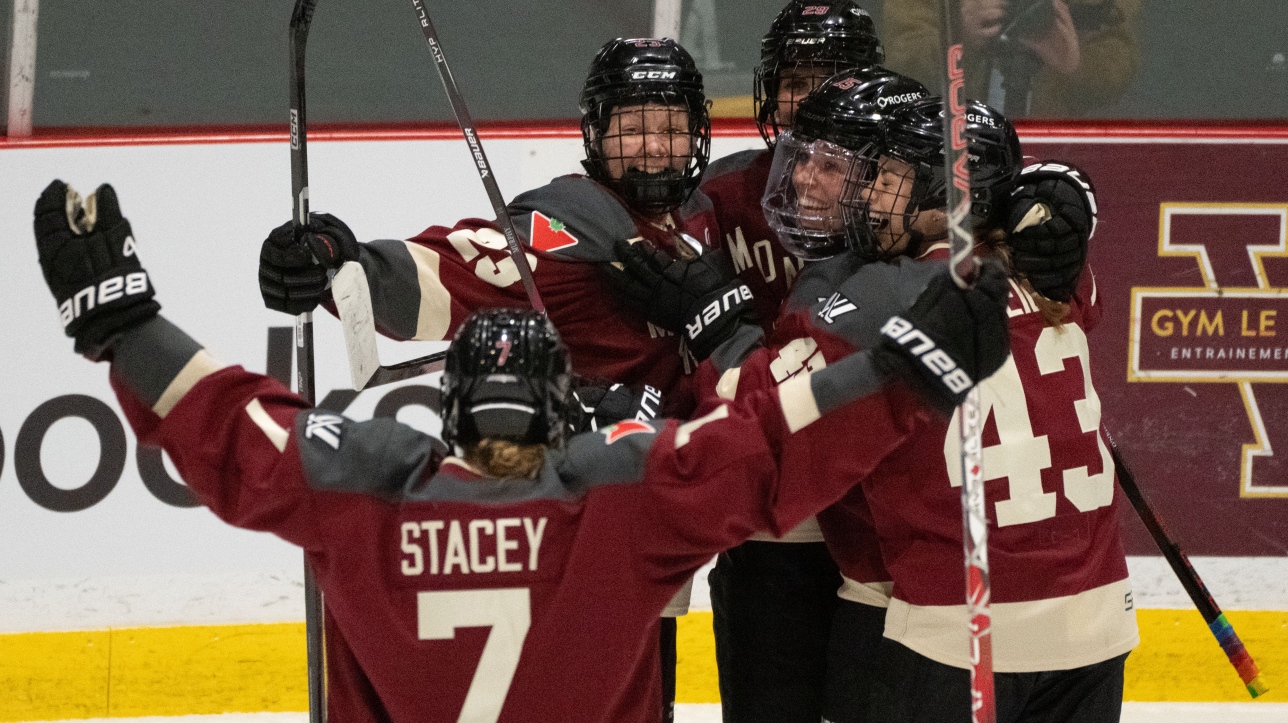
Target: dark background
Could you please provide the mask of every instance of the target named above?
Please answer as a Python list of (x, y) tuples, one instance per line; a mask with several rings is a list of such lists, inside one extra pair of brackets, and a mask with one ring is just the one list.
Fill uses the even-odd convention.
[[(291, 0), (42, 0), (39, 10), (35, 127), (283, 124), (287, 102), (287, 32)], [(1097, 112), (1101, 118), (1178, 119), (1282, 119), (1288, 115), (1288, 3), (1281, 0), (1144, 0), (1138, 31), (1140, 66), (1132, 85), (1116, 103)], [(428, 5), (455, 74), (474, 115), (482, 121), (577, 117), (576, 99), (591, 57), (608, 38), (650, 34), (652, 0), (432, 1)], [(402, 0), (321, 0), (309, 40), (309, 111), (312, 122), (397, 122), (450, 119), (450, 113), (409, 2)], [(749, 95), (761, 37), (785, 0), (708, 0), (714, 2), (717, 58), (696, 23), (688, 22), (681, 38), (703, 65), (710, 97)], [(3, 3), (0, 14), (7, 49), (12, 3)], [(865, 2), (880, 27), (883, 0)], [(684, 0), (685, 21), (690, 21), (696, 0)]]

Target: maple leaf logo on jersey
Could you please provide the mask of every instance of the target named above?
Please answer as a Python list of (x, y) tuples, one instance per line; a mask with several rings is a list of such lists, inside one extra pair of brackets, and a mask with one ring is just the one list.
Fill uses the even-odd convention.
[(533, 249), (548, 252), (554, 251), (573, 246), (580, 241), (568, 232), (565, 225), (557, 219), (546, 216), (540, 212), (534, 210), (531, 215), (530, 244)]
[(606, 444), (611, 444), (627, 436), (637, 433), (656, 433), (656, 429), (650, 424), (645, 422), (634, 420), (626, 420), (615, 424), (603, 430), (606, 438)]

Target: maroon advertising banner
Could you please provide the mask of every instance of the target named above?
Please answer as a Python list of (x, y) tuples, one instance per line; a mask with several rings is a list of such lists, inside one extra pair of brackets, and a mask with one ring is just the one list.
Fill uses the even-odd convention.
[[(1073, 162), (1089, 173), (1096, 187), (1100, 219), (1089, 256), (1105, 318), (1089, 336), (1094, 382), (1103, 406), (1103, 421), (1168, 528), (1190, 555), (1288, 555), (1288, 313), (1288, 141), (1282, 133), (1118, 135), (1098, 138), (1084, 131), (1063, 136), (1052, 130), (1022, 135), (1027, 155)], [(1124, 520), (1129, 554), (1158, 554), (1142, 525), (1133, 516)]]

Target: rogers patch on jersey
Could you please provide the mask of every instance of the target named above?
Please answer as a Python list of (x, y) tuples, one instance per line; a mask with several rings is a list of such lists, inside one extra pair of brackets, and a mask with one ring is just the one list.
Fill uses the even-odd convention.
[(615, 424), (603, 430), (606, 438), (606, 444), (611, 444), (627, 436), (637, 433), (656, 433), (656, 429), (651, 424), (635, 420), (626, 420)]
[(565, 225), (557, 219), (546, 216), (538, 211), (534, 210), (531, 215), (530, 244), (533, 249), (540, 251), (549, 252), (558, 250), (576, 245), (580, 241), (567, 231)]

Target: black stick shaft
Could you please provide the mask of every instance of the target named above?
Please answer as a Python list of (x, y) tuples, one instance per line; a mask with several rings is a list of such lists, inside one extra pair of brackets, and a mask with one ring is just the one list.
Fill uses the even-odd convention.
[(1117, 473), (1119, 484), (1121, 488), (1203, 618), (1210, 625), (1222, 612), (1184, 552), (1167, 531), (1143, 493), (1109, 432), (1103, 429)]
[(439, 40), (423, 0), (411, 0), (420, 27), (434, 59), (439, 76), (459, 126), (470, 149), (481, 179), (507, 242), (507, 249), (518, 270), (522, 283), (534, 310), (544, 313), (545, 308), (534, 283), (531, 270), (519, 242), (504, 199), (496, 182), (494, 174), (485, 154), (474, 123), (448, 65)]
[[(317, 0), (296, 0), (290, 21), (289, 48), (291, 62), (290, 85), (290, 119), (293, 222), (297, 228), (308, 223), (307, 133), (305, 83), (306, 41)], [(306, 557), (304, 566), (306, 638), (310, 723), (326, 723), (323, 637), (323, 602), (312, 571)], [(316, 401), (312, 312), (297, 315), (295, 333), (297, 373), (297, 392), (312, 406)]]

